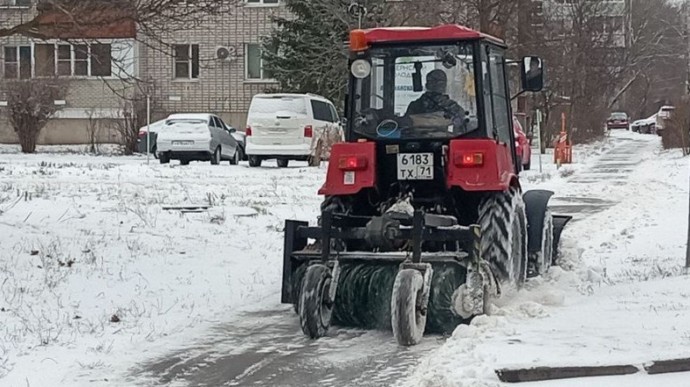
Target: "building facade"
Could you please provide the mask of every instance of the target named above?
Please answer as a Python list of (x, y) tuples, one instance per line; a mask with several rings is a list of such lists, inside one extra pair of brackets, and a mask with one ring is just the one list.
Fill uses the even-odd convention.
[[(83, 36), (67, 36), (63, 33), (57, 34), (54, 39), (42, 40), (16, 35), (0, 39), (0, 101), (4, 100), (4, 89), (12, 80), (56, 76), (67, 81), (67, 95), (59, 111), (43, 131), (38, 143), (47, 144), (71, 144), (87, 142), (89, 117), (111, 121), (121, 119), (127, 103), (135, 93), (151, 95), (152, 120), (161, 119), (171, 113), (184, 112), (206, 112), (218, 114), (230, 124), (239, 128), (244, 127), (249, 103), (253, 95), (275, 87), (276, 83), (262, 70), (261, 55), (261, 39), (270, 33), (273, 27), (272, 18), (285, 10), (278, 0), (245, 0), (226, 12), (216, 15), (210, 15), (191, 29), (183, 31), (162, 31), (156, 40), (149, 39), (134, 27), (131, 31), (119, 25), (100, 29)], [(9, 27), (31, 20), (40, 14), (34, 0), (0, 0), (0, 27)], [(16, 143), (16, 137), (0, 107), (0, 143)], [(118, 133), (105, 125), (98, 137), (98, 142), (118, 142)]]

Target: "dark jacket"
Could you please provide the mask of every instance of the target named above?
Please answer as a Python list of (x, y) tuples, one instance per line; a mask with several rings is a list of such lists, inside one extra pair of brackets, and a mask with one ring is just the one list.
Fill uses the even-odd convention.
[(444, 116), (449, 119), (464, 118), (465, 113), (458, 103), (451, 99), (450, 99), (448, 95), (427, 91), (418, 99), (409, 104), (406, 115), (424, 114), (444, 111)]

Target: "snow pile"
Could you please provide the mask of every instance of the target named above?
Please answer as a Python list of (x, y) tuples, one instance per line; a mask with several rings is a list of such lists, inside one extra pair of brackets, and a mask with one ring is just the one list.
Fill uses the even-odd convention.
[[(690, 339), (690, 278), (683, 276), (688, 203), (688, 159), (675, 152), (661, 151), (658, 137), (618, 132), (579, 166), (573, 165), (573, 174), (558, 177), (539, 185), (529, 184), (530, 188), (546, 188), (558, 192), (553, 204), (563, 210), (569, 207), (565, 205), (577, 201), (579, 215), (565, 230), (561, 241), (562, 267), (553, 268), (542, 278), (531, 280), (526, 289), (501, 302), (490, 316), (475, 319), (470, 326), (460, 326), (443, 346), (422, 360), (412, 376), (401, 384), (408, 386), (501, 386), (494, 372), (497, 368), (526, 368), (538, 366), (640, 364), (651, 361), (687, 357), (687, 345)], [(604, 386), (645, 386), (657, 383), (673, 386), (686, 386), (688, 375), (654, 377), (643, 374), (626, 377), (547, 382), (549, 386), (599, 385)]]
[(321, 199), (316, 194), (326, 169), (301, 167), (284, 169), (194, 163), (190, 166), (143, 164), (141, 158), (95, 157), (69, 154), (7, 155), (0, 157), (0, 351), (0, 384), (10, 386), (79, 385), (72, 379), (95, 374), (116, 380), (141, 358), (153, 356), (192, 338), (214, 323), (225, 320), (242, 308), (265, 300), (277, 305), (282, 266), (282, 231), (285, 218), (315, 220)]

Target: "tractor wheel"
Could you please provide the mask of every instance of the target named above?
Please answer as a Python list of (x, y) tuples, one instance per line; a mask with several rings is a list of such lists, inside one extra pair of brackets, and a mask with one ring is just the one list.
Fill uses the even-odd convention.
[(554, 234), (553, 218), (550, 212), (548, 210), (545, 214), (542, 232), (542, 242), (540, 252), (530, 253), (529, 257), (530, 267), (530, 276), (543, 275), (554, 264), (555, 258), (553, 252), (553, 242)]
[(332, 278), (331, 273), (329, 268), (320, 264), (316, 264), (308, 267), (302, 285), (299, 303), (299, 310), (300, 322), (303, 332), (311, 338), (319, 338), (325, 336), (330, 326), (333, 309), (333, 303), (330, 299), (329, 292)]
[(260, 167), (262, 163), (262, 161), (261, 157), (257, 156), (248, 156), (248, 160), (250, 168), (251, 167)]
[(399, 344), (403, 346), (409, 346), (418, 344), (422, 339), (426, 324), (427, 314), (421, 303), (424, 281), (422, 274), (419, 271), (411, 269), (405, 269), (398, 272), (394, 284), (391, 301), (391, 321), (393, 334)]
[(481, 228), (480, 254), (482, 258), (490, 263), (493, 272), (500, 282), (508, 282), (520, 287), (526, 279), (528, 253), (527, 248), (527, 223), (524, 204), (521, 194), (517, 189), (512, 188), (507, 192), (491, 194), (482, 200), (479, 209), (479, 224)]

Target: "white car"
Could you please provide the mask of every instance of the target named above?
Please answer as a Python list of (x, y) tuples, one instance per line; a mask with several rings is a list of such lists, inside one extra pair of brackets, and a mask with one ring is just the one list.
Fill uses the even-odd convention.
[(656, 133), (656, 121), (657, 114), (652, 115), (652, 116), (645, 119), (641, 119), (633, 122), (631, 126), (631, 131), (647, 134)]
[(317, 157), (323, 157), (320, 139), (334, 136), (342, 141), (342, 130), (335, 107), (328, 99), (312, 94), (260, 94), (253, 97), (248, 113), (246, 133), (246, 151), (250, 167), (259, 167), (264, 159), (277, 159), (278, 166), (282, 168), (287, 167), (290, 160), (311, 160)]
[(165, 125), (158, 130), (156, 145), (158, 157), (162, 165), (172, 160), (180, 160), (182, 165), (187, 165), (191, 161), (209, 161), (216, 166), (223, 160), (227, 160), (232, 164), (237, 164), (239, 160), (238, 144), (231, 132), (232, 132), (218, 116), (210, 114), (172, 114), (165, 121)]

